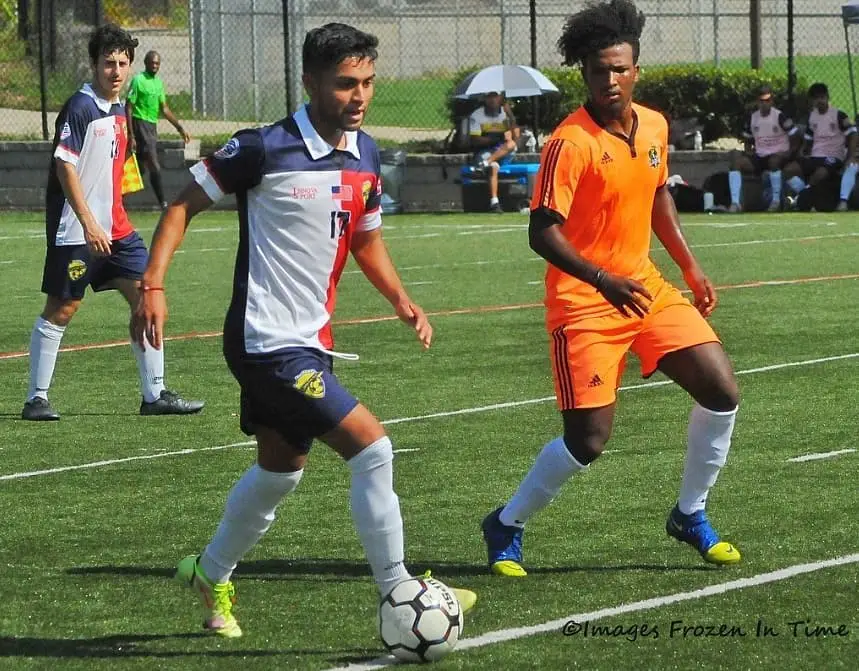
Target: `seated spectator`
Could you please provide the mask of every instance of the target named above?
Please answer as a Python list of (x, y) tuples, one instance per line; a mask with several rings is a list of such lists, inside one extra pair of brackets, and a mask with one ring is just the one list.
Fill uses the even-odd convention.
[(830, 105), (827, 86), (822, 83), (815, 83), (809, 88), (808, 97), (812, 107), (808, 120), (805, 141), (806, 154), (800, 161), (791, 163), (785, 170), (788, 188), (798, 195), (804, 190), (838, 177), (842, 170), (839, 201), (836, 210), (847, 211), (849, 199), (856, 183), (857, 167), (857, 146), (859, 139), (856, 127), (846, 113)]
[(472, 113), (469, 120), (469, 131), (471, 148), (475, 151), (476, 166), (489, 172), (490, 212), (502, 212), (498, 197), (498, 176), (500, 165), (511, 161), (521, 133), (510, 107), (496, 91), (486, 95), (483, 105)]
[(778, 211), (781, 205), (782, 179), (782, 169), (799, 150), (802, 139), (801, 133), (793, 120), (773, 106), (773, 94), (770, 87), (766, 86), (761, 89), (757, 101), (757, 110), (750, 115), (749, 122), (743, 135), (745, 142), (745, 153), (734, 152), (731, 158), (731, 169), (729, 173), (729, 182), (731, 199), (730, 212), (741, 212), (742, 174), (758, 174), (769, 173), (771, 197), (768, 211)]

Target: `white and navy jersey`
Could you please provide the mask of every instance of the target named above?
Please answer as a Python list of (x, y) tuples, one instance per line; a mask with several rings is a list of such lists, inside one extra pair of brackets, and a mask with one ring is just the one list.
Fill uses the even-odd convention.
[(48, 244), (57, 246), (85, 244), (83, 229), (66, 197), (59, 180), (54, 159), (60, 159), (75, 166), (86, 202), (96, 220), (112, 240), (121, 239), (133, 232), (122, 202), (121, 184), (127, 143), (125, 108), (118, 100), (110, 101), (99, 98), (88, 83), (67, 101), (57, 117), (53, 145), (53, 152), (46, 194), (46, 228)]
[(346, 150), (335, 150), (314, 129), (304, 108), (276, 124), (257, 129), (239, 131), (222, 148), (190, 169), (195, 179), (214, 202), (228, 193), (236, 193), (240, 227), (240, 238), (234, 275), (233, 295), (225, 325), (225, 347), (240, 347), (244, 354), (263, 354), (298, 346), (330, 352), (334, 348), (330, 321), (335, 307), (336, 287), (347, 260), (353, 233), (381, 227), (381, 180), (378, 148), (370, 136), (360, 131), (346, 133)]
[(846, 113), (830, 105), (824, 113), (820, 113), (817, 108), (813, 108), (809, 116), (806, 131), (805, 138), (811, 145), (810, 156), (814, 158), (833, 158), (843, 161), (847, 156), (847, 138), (858, 131)]
[(778, 153), (787, 153), (790, 149), (790, 137), (798, 133), (799, 129), (792, 119), (778, 109), (773, 107), (765, 117), (757, 110), (751, 114), (743, 133), (745, 139), (754, 143), (755, 152), (757, 156), (765, 157)]

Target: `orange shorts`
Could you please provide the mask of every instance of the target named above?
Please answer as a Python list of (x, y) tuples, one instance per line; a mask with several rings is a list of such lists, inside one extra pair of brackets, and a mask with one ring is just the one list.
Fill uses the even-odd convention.
[(616, 310), (611, 314), (574, 319), (551, 330), (551, 356), (555, 390), (558, 405), (561, 410), (602, 407), (614, 403), (624, 369), (627, 352), (631, 349), (640, 359), (642, 375), (647, 378), (656, 371), (660, 359), (666, 354), (708, 342), (719, 342), (719, 338), (698, 311), (675, 287), (663, 280), (657, 291), (650, 291), (654, 298), (646, 317), (625, 317)]

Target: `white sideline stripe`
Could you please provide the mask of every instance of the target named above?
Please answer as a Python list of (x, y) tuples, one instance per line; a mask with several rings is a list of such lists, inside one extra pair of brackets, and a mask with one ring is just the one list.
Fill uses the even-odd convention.
[[(253, 445), (253, 440), (224, 445), (199, 448), (189, 448), (182, 450), (91, 462), (82, 464), (25, 472), (0, 475), (0, 481), (21, 479), (70, 471), (86, 469), (134, 461), (220, 450)], [(517, 401), (500, 403), (451, 411), (446, 411), (415, 416), (383, 420), (382, 425), (392, 425), (416, 421), (478, 413), (542, 403), (556, 400), (553, 396)], [(734, 375), (744, 375), (848, 359), (859, 357), (859, 352), (800, 361), (783, 363), (736, 371)], [(630, 391), (640, 389), (659, 387), (673, 384), (672, 380), (661, 380), (619, 387), (619, 391)]]
[[(458, 651), (487, 646), (544, 633), (557, 632), (569, 621), (581, 622), (598, 620), (711, 596), (788, 579), (804, 574), (859, 562), (859, 552), (826, 560), (794, 565), (781, 569), (744, 578), (721, 583), (690, 591), (681, 592), (587, 612), (575, 614), (536, 625), (497, 630), (474, 637), (461, 640), (454, 652)], [(332, 668), (327, 671), (367, 671), (395, 664), (399, 661), (389, 655), (363, 663), (355, 664)]]
[(857, 449), (842, 449), (844, 450), (839, 450), (821, 453), (813, 453), (787, 459), (788, 462), (798, 463), (824, 459), (830, 458), (844, 454), (855, 453)]

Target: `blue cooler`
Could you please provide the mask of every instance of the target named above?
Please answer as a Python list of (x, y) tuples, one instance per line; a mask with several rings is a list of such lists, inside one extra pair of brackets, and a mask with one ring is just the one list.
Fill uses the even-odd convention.
[[(517, 212), (524, 208), (529, 207), (536, 177), (539, 167), (539, 163), (508, 163), (499, 168), (499, 200), (503, 210), (509, 212)], [(462, 199), (464, 212), (486, 212), (489, 208), (489, 197), (488, 174), (469, 165), (462, 167), (460, 177), (462, 188)]]

